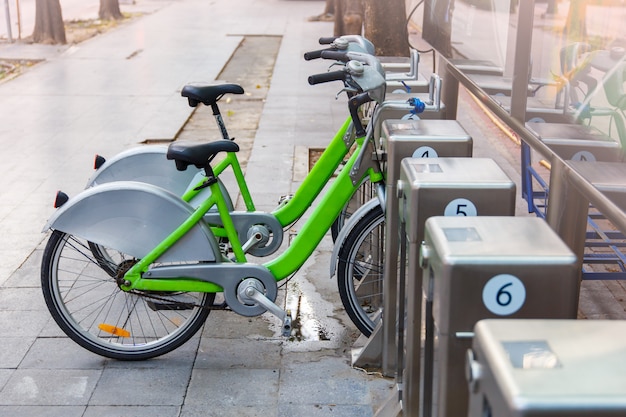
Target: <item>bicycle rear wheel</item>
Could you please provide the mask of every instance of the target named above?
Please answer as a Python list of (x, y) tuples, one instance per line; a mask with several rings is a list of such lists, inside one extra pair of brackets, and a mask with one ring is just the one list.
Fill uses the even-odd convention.
[(347, 314), (359, 330), (366, 336), (370, 336), (380, 318), (383, 306), (383, 263), (384, 259), (385, 219), (381, 206), (377, 204), (367, 213), (360, 220), (346, 238), (340, 249), (337, 271), (338, 287), (341, 299)]
[(210, 312), (209, 308), (214, 302), (215, 294), (182, 292), (172, 293), (125, 292), (118, 287), (118, 280), (137, 260), (124, 254), (59, 231), (54, 231), (50, 237), (43, 255), (41, 275), (42, 290), (48, 309), (61, 329), (75, 342), (94, 353), (110, 358), (122, 360), (142, 360), (162, 355), (175, 349), (191, 338), (202, 326)]

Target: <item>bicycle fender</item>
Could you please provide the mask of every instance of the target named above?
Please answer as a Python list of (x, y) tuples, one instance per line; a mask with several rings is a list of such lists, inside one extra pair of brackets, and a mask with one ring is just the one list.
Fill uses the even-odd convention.
[(341, 229), (336, 239), (330, 261), (330, 278), (335, 277), (339, 253), (344, 241), (354, 227), (367, 213), (375, 208), (375, 207), (380, 205), (380, 200), (377, 198), (373, 198), (364, 204), (355, 211)]
[(186, 171), (178, 171), (174, 162), (166, 159), (167, 146), (159, 145), (137, 147), (124, 151), (109, 159), (91, 176), (87, 183), (86, 187), (117, 181), (136, 181), (159, 186), (180, 196), (185, 192), (194, 178), (201, 170), (191, 166)]
[[(91, 177), (87, 183), (86, 188), (101, 184), (117, 181), (135, 181), (154, 185), (165, 189), (179, 196), (183, 195), (198, 184), (204, 176), (204, 171), (191, 165), (184, 171), (177, 170), (174, 162), (166, 159), (167, 146), (157, 145), (138, 147), (123, 151), (105, 162)], [(208, 187), (202, 190), (189, 202), (195, 209), (211, 194)], [(227, 190), (222, 181), (218, 180), (229, 211), (234, 211), (233, 203)]]
[[(172, 193), (150, 184), (127, 181), (120, 181), (100, 185), (89, 188), (69, 200), (57, 210), (47, 223), (43, 231), (53, 229), (72, 234), (94, 243), (103, 245), (140, 259), (146, 255), (191, 215), (194, 209)], [(191, 230), (164, 253), (156, 262), (210, 261), (214, 262), (221, 258), (219, 248), (211, 229), (201, 220)]]

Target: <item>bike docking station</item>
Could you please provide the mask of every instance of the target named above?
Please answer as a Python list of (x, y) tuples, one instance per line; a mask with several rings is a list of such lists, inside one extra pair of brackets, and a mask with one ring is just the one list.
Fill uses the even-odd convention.
[(539, 122), (527, 122), (526, 127), (545, 144), (564, 160), (589, 161), (624, 162), (624, 155), (620, 143), (607, 136), (594, 127), (580, 124), (547, 123)]
[[(577, 315), (580, 271), (577, 258), (545, 221), (536, 217), (505, 217), (475, 217), (463, 219), (456, 217), (433, 217), (426, 222), (424, 240), (420, 249), (419, 263), (423, 271), (422, 292), (424, 312), (421, 322), (407, 327), (407, 358), (420, 359), (419, 345), (412, 342), (419, 342), (420, 328), (424, 328), (423, 362), (420, 372), (421, 391), (405, 387), (408, 415), (436, 416), (440, 417), (465, 416), (468, 412), (469, 393), (464, 370), (466, 352), (471, 347), (474, 326), (478, 321), (491, 318), (564, 319), (575, 319)], [(411, 383), (417, 376), (412, 369), (407, 368)], [(407, 308), (407, 315), (414, 312)]]
[(379, 150), (385, 155), (383, 169), (387, 174), (385, 212), (391, 214), (386, 216), (384, 266), (383, 275), (382, 292), (387, 299), (383, 300), (385, 315), (384, 313), (380, 323), (369, 338), (357, 341), (358, 348), (353, 349), (353, 364), (360, 367), (367, 366), (375, 366), (381, 368), (384, 376), (394, 376), (396, 372), (396, 344), (395, 339), (396, 317), (396, 303), (395, 299), (397, 276), (396, 268), (399, 246), (397, 237), (398, 219), (397, 183), (400, 178), (401, 161), (405, 158), (414, 157), (471, 157), (473, 150), (473, 139), (457, 120), (386, 120), (382, 122)]
[(469, 400), (468, 417), (496, 416), (501, 417), (542, 417), (565, 416), (588, 417), (613, 417), (626, 415), (626, 388), (623, 382), (623, 376), (626, 371), (626, 322), (614, 320), (561, 320), (490, 319), (479, 321), (474, 328), (474, 337), (471, 349), (466, 352), (467, 360), (465, 369), (468, 381)]
[[(388, 338), (385, 355), (394, 359), (397, 389), (388, 399), (377, 415), (382, 417), (402, 415), (418, 416), (415, 412), (419, 403), (420, 379), (421, 325), (422, 273), (419, 262), (420, 245), (424, 238), (424, 228), (427, 219), (434, 216), (450, 216), (462, 222), (474, 216), (514, 216), (516, 185), (491, 158), (443, 158), (406, 158), (401, 163), (400, 177), (395, 195), (397, 200), (398, 217), (394, 229), (388, 226), (388, 235), (391, 240), (398, 242), (394, 260), (390, 258), (385, 272), (396, 278), (395, 288), (390, 288), (386, 296), (382, 325)], [(392, 318), (387, 313), (388, 307), (396, 313)], [(394, 216), (389, 212), (388, 219)]]

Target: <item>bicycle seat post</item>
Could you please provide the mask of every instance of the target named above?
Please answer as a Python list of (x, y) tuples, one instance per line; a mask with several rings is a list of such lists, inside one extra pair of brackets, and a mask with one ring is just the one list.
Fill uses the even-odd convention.
[(217, 124), (221, 132), (222, 136), (223, 139), (228, 140), (232, 140), (229, 136), (227, 129), (222, 117), (216, 100), (214, 103), (211, 103), (211, 107)]

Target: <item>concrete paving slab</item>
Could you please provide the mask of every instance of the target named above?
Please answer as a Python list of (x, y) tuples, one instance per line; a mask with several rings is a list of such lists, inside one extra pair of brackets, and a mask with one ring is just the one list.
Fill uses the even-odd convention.
[(236, 411), (242, 408), (276, 409), (278, 402), (278, 393), (280, 373), (279, 369), (194, 369), (186, 396), (186, 402), (206, 410)]
[(0, 406), (0, 415), (4, 415), (14, 417), (55, 417), (59, 416), (70, 417), (83, 417), (86, 409), (86, 406), (51, 406), (48, 405), (44, 406)]
[(89, 406), (81, 416), (82, 417), (126, 417), (130, 416), (137, 417), (180, 417), (180, 407), (176, 406), (152, 406), (148, 405), (136, 406), (115, 406)]
[(48, 406), (87, 405), (94, 389), (101, 375), (101, 370), (62, 370), (56, 369), (52, 370), (32, 369), (18, 369), (11, 376), (0, 393), (0, 405), (44, 405)]
[(180, 417), (277, 417), (285, 415), (283, 414), (279, 414), (279, 410), (275, 405), (269, 406), (250, 406), (240, 405), (224, 408), (209, 408), (202, 404), (195, 404), (195, 402), (183, 406), (181, 412)]
[(301, 416), (317, 417), (330, 416), (330, 415), (340, 417), (369, 417), (374, 415), (370, 406), (356, 405), (325, 405), (313, 404), (279, 404), (278, 411), (278, 416), (288, 416), (292, 417)]
[(45, 338), (39, 337), (29, 347), (28, 351), (23, 357), (19, 365), (21, 369), (94, 369), (101, 370), (105, 365), (107, 361), (105, 358), (90, 352), (81, 347), (66, 337), (54, 338)]
[(194, 365), (194, 369), (233, 369), (237, 368), (252, 369), (279, 369), (282, 358), (282, 340), (269, 340), (265, 339), (257, 340), (239, 338), (235, 344), (232, 339), (224, 339), (205, 337), (201, 340)]
[(35, 341), (35, 337), (27, 337), (22, 336), (18, 337), (4, 337), (1, 345), (0, 346), (0, 368), (11, 369), (15, 369), (21, 364), (24, 357)]
[(286, 404), (304, 404), (324, 406), (345, 405), (371, 405), (371, 399), (366, 381), (361, 376), (361, 371), (346, 367), (347, 362), (346, 358), (328, 357), (320, 357), (316, 360), (309, 355), (292, 354), (283, 359), (283, 369), (281, 376), (280, 402)]
[(192, 371), (191, 366), (185, 367), (174, 367), (169, 365), (161, 368), (107, 368), (103, 370), (98, 382), (89, 400), (89, 405), (105, 406), (113, 404), (117, 405), (142, 406), (146, 405), (155, 406), (181, 406), (184, 402), (187, 390), (187, 383)]
[(47, 311), (39, 286), (34, 286), (32, 287), (14, 287), (12, 288), (0, 287), (0, 310), (17, 311), (23, 311), (36, 310), (44, 312)]
[(210, 313), (202, 332), (202, 338), (233, 339), (250, 339), (252, 340), (275, 339), (275, 333), (272, 329), (271, 331), (269, 321), (273, 319), (264, 315), (259, 317), (242, 317), (230, 311), (221, 311), (217, 310)]
[(20, 311), (0, 311), (0, 328), (5, 329), (5, 337), (11, 330), (11, 335), (19, 334), (22, 337), (36, 337), (46, 325), (48, 321), (46, 314), (40, 311), (34, 311), (22, 310)]

